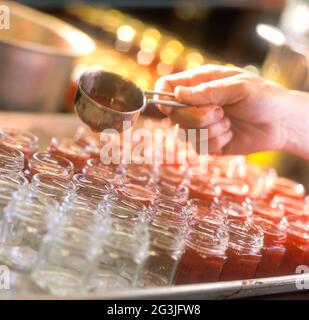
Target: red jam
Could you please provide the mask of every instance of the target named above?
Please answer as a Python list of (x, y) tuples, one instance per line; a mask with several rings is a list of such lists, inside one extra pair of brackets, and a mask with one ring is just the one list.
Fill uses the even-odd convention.
[(298, 221), (291, 222), (288, 226), (287, 231), (286, 251), (279, 269), (279, 275), (288, 275), (295, 274), (295, 269), (296, 271), (297, 266), (304, 264), (309, 248), (309, 226), (307, 221), (298, 220)]
[(29, 166), (28, 172), (28, 176), (30, 180), (35, 174), (40, 173), (45, 173), (63, 177), (69, 179), (71, 179), (74, 173), (74, 167), (72, 163), (68, 160), (62, 157), (54, 155), (47, 153), (35, 153), (29, 161), (28, 168)]
[(278, 224), (281, 222), (284, 216), (285, 212), (283, 205), (279, 203), (266, 201), (267, 200), (253, 200), (252, 203), (253, 212), (254, 216), (266, 219)]
[(83, 127), (79, 127), (76, 132), (73, 138), (73, 141), (77, 144), (81, 146), (87, 153), (90, 153), (91, 158), (99, 158), (100, 156), (100, 146), (99, 148), (100, 143), (99, 139), (98, 134), (94, 134), (93, 132), (89, 132)]
[(270, 221), (262, 218), (255, 218), (254, 223), (259, 226), (260, 226), (264, 234), (264, 243), (263, 247), (261, 251), (262, 257), (255, 276), (257, 278), (276, 276), (278, 274), (278, 270), (281, 264), (282, 259), (286, 250), (285, 248), (286, 238), (286, 226), (282, 225), (281, 227)]
[(207, 220), (199, 221), (193, 220), (190, 224), (188, 233), (186, 237), (186, 247), (177, 271), (175, 284), (190, 284), (210, 282), (215, 282), (219, 280), (226, 258), (225, 254), (228, 243), (228, 234), (225, 225), (217, 221), (206, 219)]
[(69, 160), (74, 164), (74, 168), (76, 173), (82, 172), (82, 170), (90, 156), (89, 152), (85, 151), (84, 148), (79, 145), (75, 142), (69, 139), (64, 139), (52, 138), (48, 148), (48, 152), (53, 155), (60, 156), (65, 158)]
[(244, 223), (235, 219), (234, 221), (229, 221), (228, 225), (230, 238), (229, 242), (229, 246), (227, 250), (227, 260), (223, 268), (220, 278), (221, 281), (240, 280), (254, 278), (257, 269), (261, 259), (261, 251), (263, 244), (263, 233), (260, 228), (256, 226), (251, 222), (247, 221)]
[(308, 210), (308, 206), (306, 204), (305, 200), (300, 198), (293, 198), (282, 195), (276, 195), (271, 202), (283, 205), (285, 211), (285, 215), (289, 220), (293, 219), (297, 219), (302, 217), (305, 216), (309, 216)]
[(170, 165), (163, 165), (159, 167), (158, 178), (159, 182), (163, 182), (167, 183), (171, 185), (180, 185), (184, 183), (185, 179), (186, 170), (184, 166), (177, 167)]
[(303, 185), (289, 179), (281, 177), (277, 177), (275, 180), (274, 184), (271, 191), (273, 195), (282, 195), (287, 197), (299, 199), (300, 198), (304, 198), (305, 194), (305, 190)]
[(4, 144), (15, 148), (21, 151), (24, 155), (26, 159), (27, 159), (31, 158), (34, 153), (38, 151), (38, 137), (28, 132), (23, 131), (16, 129), (2, 129), (4, 130), (0, 130), (0, 141)]

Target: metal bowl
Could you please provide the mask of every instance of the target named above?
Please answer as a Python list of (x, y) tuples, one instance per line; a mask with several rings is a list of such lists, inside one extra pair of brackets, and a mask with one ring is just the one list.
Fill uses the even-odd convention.
[(1, 72), (0, 83), (0, 109), (35, 111), (43, 111), (47, 112), (59, 110), (64, 101), (65, 95), (69, 87), (71, 74), (77, 59), (93, 52), (96, 44), (87, 35), (58, 19), (14, 2), (4, 2), (0, 5), (7, 5), (10, 11), (10, 29), (0, 29), (0, 68)]

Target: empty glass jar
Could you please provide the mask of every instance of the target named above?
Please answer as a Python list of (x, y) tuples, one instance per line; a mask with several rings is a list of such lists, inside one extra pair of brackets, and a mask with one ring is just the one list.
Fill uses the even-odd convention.
[(17, 173), (21, 172), (24, 168), (24, 154), (19, 150), (10, 146), (0, 143), (0, 173), (4, 174), (9, 173)]
[(0, 131), (0, 142), (6, 145), (10, 146), (19, 150), (23, 153), (26, 159), (27, 159), (31, 158), (34, 153), (38, 151), (38, 137), (31, 133), (17, 129), (3, 129), (1, 130)]
[(58, 215), (59, 209), (56, 201), (52, 199), (30, 191), (28, 187), (25, 187), (14, 193), (12, 198), (4, 210), (3, 223), (0, 232), (0, 260), (13, 269), (22, 270), (30, 270), (35, 263), (37, 256), (37, 252), (41, 241), (48, 229), (49, 225), (53, 218)]
[(93, 275), (97, 267), (99, 259), (102, 253), (102, 244), (101, 240), (104, 232), (103, 229), (94, 231), (95, 230), (82, 229), (70, 224), (60, 223), (52, 228), (45, 236), (41, 244), (37, 260), (31, 275), (32, 280), (41, 288), (55, 295), (61, 295), (76, 294), (87, 290), (91, 276)]

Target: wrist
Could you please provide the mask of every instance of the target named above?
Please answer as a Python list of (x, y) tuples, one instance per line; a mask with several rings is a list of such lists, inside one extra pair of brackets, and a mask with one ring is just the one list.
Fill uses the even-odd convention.
[(285, 108), (284, 113), (285, 116), (282, 123), (284, 134), (283, 132), (285, 142), (282, 150), (301, 156), (301, 157), (309, 159), (309, 94), (304, 92), (296, 91), (292, 90), (288, 90), (284, 105)]

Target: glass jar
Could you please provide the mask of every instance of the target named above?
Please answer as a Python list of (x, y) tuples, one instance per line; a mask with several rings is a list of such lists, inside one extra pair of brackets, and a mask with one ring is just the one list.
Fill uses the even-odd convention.
[(135, 183), (137, 184), (141, 184), (145, 185), (146, 184), (151, 183), (154, 181), (156, 173), (156, 169), (152, 165), (148, 165), (136, 164), (132, 163), (125, 166), (125, 171), (126, 181), (130, 181)]
[(172, 201), (164, 199), (156, 199), (153, 204), (152, 213), (150, 220), (153, 225), (161, 226), (162, 228), (171, 226), (176, 227), (183, 230), (186, 230), (188, 226), (188, 222), (190, 221), (192, 217), (184, 206), (180, 203), (176, 203)]
[(185, 250), (178, 268), (176, 278), (176, 284), (190, 284), (219, 281), (219, 278), (226, 259), (225, 253), (228, 245), (228, 240), (229, 238), (226, 225), (219, 221), (205, 218), (203, 221), (193, 219), (190, 223), (188, 233), (186, 237), (186, 243)]
[(210, 182), (206, 182), (200, 179), (194, 178), (192, 178), (190, 184), (189, 183), (190, 198), (199, 198), (209, 202), (210, 203), (212, 202), (214, 198), (217, 198), (221, 196), (222, 192), (221, 188), (215, 184), (214, 184)]
[(231, 179), (223, 177), (219, 177), (221, 178), (216, 179), (216, 184), (220, 187), (222, 192), (222, 196), (230, 200), (231, 201), (239, 203), (243, 202), (248, 197), (249, 193), (249, 186), (247, 183), (240, 179)]
[(148, 208), (152, 206), (154, 201), (158, 196), (159, 191), (153, 183), (148, 183), (144, 185), (140, 183), (139, 184), (135, 181), (129, 181), (124, 184), (125, 185), (119, 186), (116, 190), (116, 194), (120, 196), (123, 196), (128, 197), (141, 202)]
[(158, 172), (156, 180), (160, 183), (161, 182), (165, 184), (177, 186), (184, 185), (188, 182), (189, 177), (187, 175), (187, 168), (184, 164), (178, 167), (173, 165), (162, 165), (158, 168)]
[(74, 190), (77, 196), (82, 200), (86, 202), (92, 202), (96, 204), (105, 199), (105, 196), (110, 195), (114, 192), (113, 186), (106, 180), (92, 175), (80, 174), (75, 174), (73, 177), (72, 182), (74, 186)]
[(257, 269), (261, 259), (261, 250), (263, 246), (263, 233), (260, 227), (253, 224), (253, 222), (248, 220), (244, 222), (237, 220), (231, 220), (228, 222), (229, 238), (229, 243), (227, 251), (227, 260), (223, 268), (220, 278), (221, 281), (241, 280), (254, 278)]
[(33, 269), (31, 275), (32, 280), (41, 288), (52, 294), (61, 295), (77, 294), (86, 291), (91, 277), (97, 268), (99, 259), (102, 253), (102, 243), (101, 241), (103, 232), (99, 233), (92, 230), (82, 229), (75, 226), (63, 224), (59, 224), (51, 229), (44, 237), (41, 244), (36, 264)]
[(124, 177), (125, 171), (123, 167), (115, 165), (104, 165), (99, 159), (93, 158), (95, 159), (89, 159), (82, 172), (85, 174), (92, 175), (102, 178), (106, 180), (112, 184), (116, 186), (123, 184)]
[(148, 255), (149, 245), (149, 235), (147, 227), (145, 224), (132, 224), (128, 222), (120, 225), (113, 223), (109, 226), (107, 234), (103, 239), (102, 251), (97, 272), (93, 276), (89, 286), (89, 291), (99, 292), (113, 289), (114, 290), (135, 287), (138, 285), (144, 262)]
[(221, 206), (221, 210), (222, 210), (226, 211), (227, 219), (230, 220), (234, 220), (245, 221), (252, 216), (253, 212), (252, 210), (252, 206), (250, 201), (245, 201), (240, 204), (235, 202), (222, 200), (224, 201), (218, 201), (218, 205)]
[(14, 192), (21, 188), (26, 186), (28, 183), (26, 178), (21, 174), (20, 174), (10, 173), (12, 174), (0, 175), (0, 226), (1, 228), (4, 211), (4, 209), (12, 198)]
[(64, 178), (71, 179), (74, 173), (74, 168), (72, 162), (62, 157), (54, 155), (45, 152), (35, 153), (31, 159), (29, 159), (28, 170), (28, 176), (31, 180), (33, 176), (38, 173), (50, 174), (63, 177)]
[(29, 271), (36, 261), (38, 248), (43, 237), (46, 233), (49, 225), (53, 217), (59, 215), (59, 209), (56, 201), (52, 199), (35, 193), (29, 190), (29, 188), (25, 187), (14, 193), (12, 198), (4, 210), (3, 223), (0, 232), (0, 260), (13, 269)]
[(209, 201), (202, 200), (204, 199), (194, 198), (196, 199), (191, 199), (187, 202), (186, 209), (189, 215), (190, 215), (196, 220), (210, 219), (225, 222), (227, 221), (228, 215), (227, 210), (225, 210), (221, 207), (220, 200), (219, 202), (217, 198), (211, 203), (209, 203)]
[(169, 182), (161, 181), (161, 182), (156, 184), (157, 190), (158, 188), (159, 193), (158, 197), (162, 199), (164, 199), (172, 201), (179, 203), (184, 204), (187, 202), (189, 195), (189, 190), (187, 186), (183, 185), (178, 185), (170, 184)]
[(141, 202), (128, 197), (120, 196), (115, 194), (107, 197), (106, 200), (100, 202), (98, 206), (98, 211), (102, 216), (112, 218), (110, 219), (116, 223), (122, 224), (121, 223), (129, 221), (133, 223), (137, 223), (141, 221), (148, 221), (150, 213), (146, 206)]
[(8, 146), (4, 144), (0, 143), (0, 172), (4, 174), (12, 172), (13, 173), (17, 173), (21, 172), (24, 168), (24, 154), (19, 150), (15, 148)]
[(266, 219), (275, 223), (278, 224), (281, 222), (284, 217), (285, 212), (284, 207), (281, 203), (271, 202), (263, 200), (255, 200), (257, 199), (253, 200), (252, 201), (253, 216), (258, 217), (265, 219)]
[(184, 249), (185, 241), (185, 232), (180, 228), (167, 226), (163, 227), (158, 225), (150, 224), (149, 227), (149, 236), (150, 236), (148, 256), (142, 269), (141, 275), (139, 277), (139, 286), (144, 288), (166, 286), (173, 284), (175, 280), (176, 271)]
[(59, 138), (52, 138), (48, 148), (48, 152), (53, 155), (64, 157), (72, 162), (74, 166), (75, 173), (80, 173), (86, 164), (90, 157), (90, 153), (78, 144), (71, 139)]
[(287, 228), (286, 251), (281, 263), (279, 270), (279, 275), (290, 275), (295, 274), (296, 269), (298, 265), (303, 265), (306, 253), (308, 253), (309, 243), (309, 229), (308, 220), (306, 219), (304, 220), (300, 219), (289, 223)]
[(305, 196), (305, 189), (303, 185), (296, 182), (292, 180), (282, 177), (276, 177), (271, 192), (273, 196), (278, 195), (282, 195), (288, 197), (297, 199), (306, 197)]
[(269, 277), (278, 275), (278, 270), (285, 252), (285, 246), (287, 234), (286, 233), (286, 224), (280, 224), (278, 225), (271, 221), (261, 218), (254, 218), (253, 220), (255, 224), (259, 226), (262, 230), (264, 234), (264, 242), (263, 247), (261, 250), (262, 257), (259, 265), (256, 272), (255, 277), (258, 278)]
[(73, 137), (73, 142), (74, 142), (82, 147), (86, 152), (90, 154), (91, 158), (94, 158), (99, 159), (100, 157), (100, 153), (99, 142), (100, 144), (99, 134), (95, 134), (91, 132), (83, 127), (78, 127)]
[(50, 197), (54, 199), (58, 202), (61, 203), (69, 193), (74, 191), (73, 183), (69, 180), (63, 177), (45, 173), (36, 173), (33, 177), (30, 187), (31, 190), (40, 194)]
[(301, 218), (303, 216), (309, 216), (308, 210), (308, 206), (303, 198), (293, 198), (282, 195), (277, 195), (273, 197), (272, 202), (272, 203), (283, 206), (285, 213), (285, 215), (289, 220)]
[(1, 143), (19, 150), (24, 154), (25, 158), (26, 159), (30, 159), (34, 153), (38, 151), (38, 137), (28, 132), (17, 129), (4, 129), (0, 130), (0, 141)]

